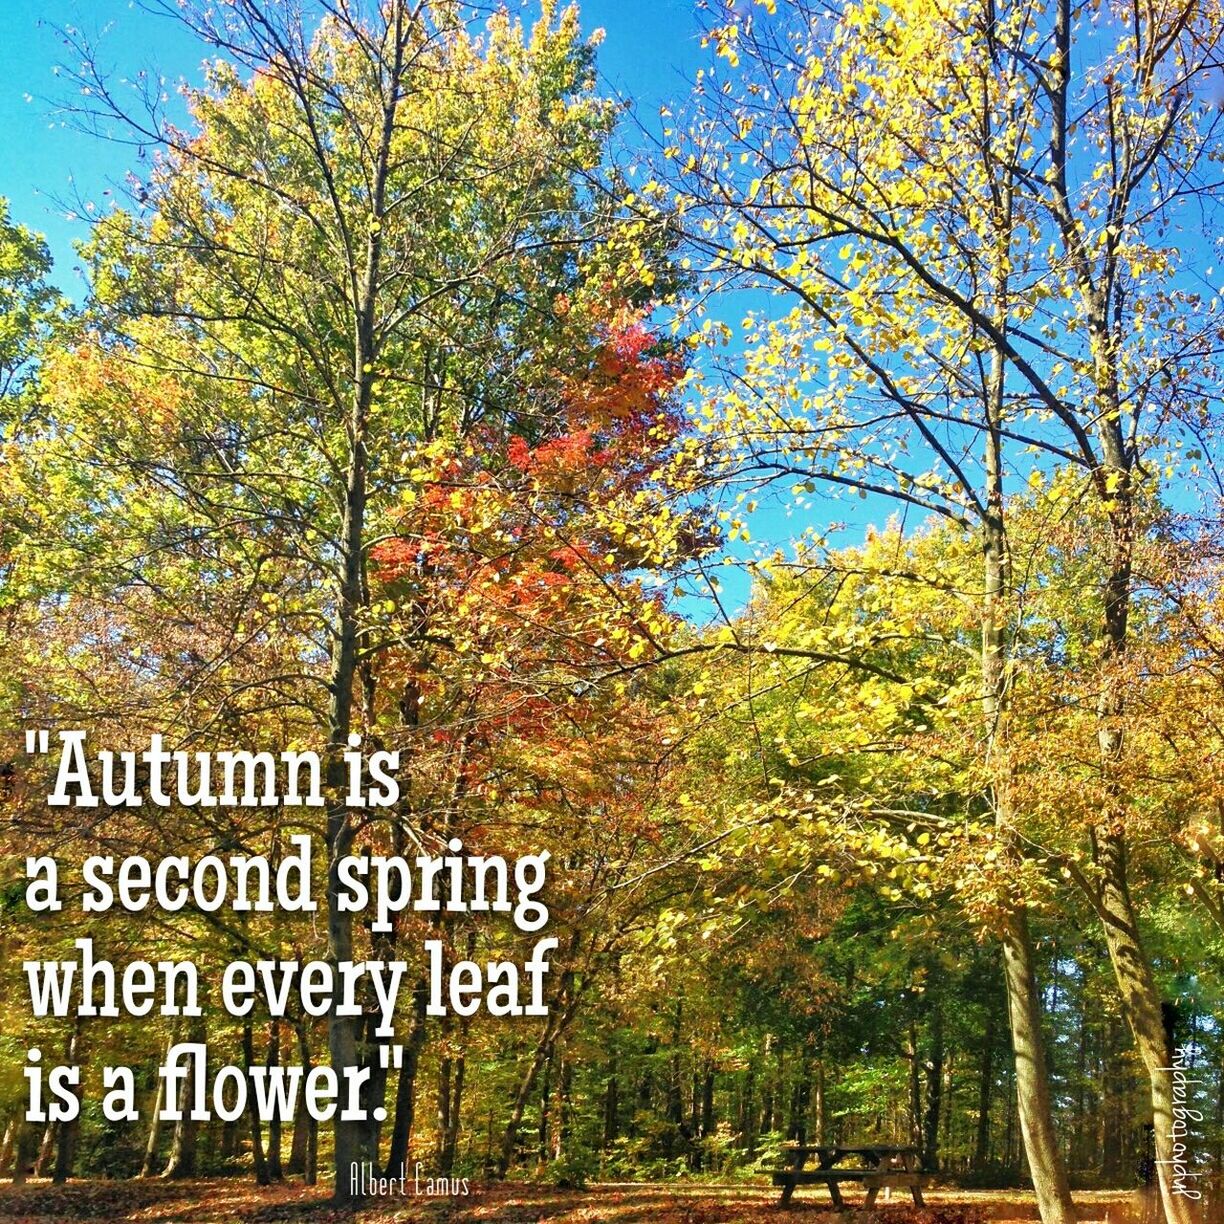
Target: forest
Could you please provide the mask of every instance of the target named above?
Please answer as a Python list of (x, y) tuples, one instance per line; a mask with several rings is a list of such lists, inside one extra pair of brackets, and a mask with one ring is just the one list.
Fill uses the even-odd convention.
[[(554, 0), (509, 9), (431, 0), (140, 0), (202, 65), (193, 79), (116, 71), (104, 40), (65, 25), (55, 114), (123, 158), (123, 181), (72, 202), (80, 291), (31, 217), (0, 201), (0, 1171), (0, 1219), (439, 1219), (752, 1220), (777, 1212), (776, 1178), (798, 1146), (912, 1152), (933, 1209), (901, 1190), (875, 1211), (892, 1220), (1224, 1220), (1224, 474), (1221, 470), (1224, 12), (1218, 0), (722, 0), (692, 5), (692, 71), (657, 115), (608, 85), (596, 23)], [(84, 906), (86, 864), (263, 856), (274, 874), (305, 846), (317, 909), (252, 906)], [(238, 1118), (161, 1117), (187, 1090), (158, 1072), (180, 1042), (256, 1076), (289, 1066), (356, 1078), (364, 1114), (245, 1107)], [(458, 853), (547, 868), (543, 931), (501, 905), (354, 906), (342, 883)], [(82, 939), (114, 967), (190, 961), (202, 1005), (115, 1016), (81, 1007), (35, 1017), (27, 962), (71, 961)], [(221, 1005), (233, 962), (392, 965), (405, 984), (390, 1022), (371, 974), (313, 1007), (264, 985), (241, 1017)], [(230, 781), (202, 802), (208, 753), (321, 760), (316, 801), (277, 806)], [(440, 1006), (441, 985), (508, 964), (522, 975), (523, 1013)], [(84, 731), (95, 805), (48, 804), (58, 763), (31, 736)], [(28, 1119), (32, 1052), (80, 1071), (70, 1121)], [(386, 802), (354, 801), (349, 749), (388, 760)], [(139, 1117), (105, 1116), (103, 1068), (133, 1068)], [(57, 865), (64, 907), (42, 913), (27, 887), (31, 860)], [(147, 801), (152, 737), (180, 764), (166, 803)], [(354, 1170), (407, 1181), (409, 1198), (375, 1200)], [(817, 1175), (789, 1206), (800, 1213), (830, 1206)], [(648, 57), (651, 6), (634, 7)]]

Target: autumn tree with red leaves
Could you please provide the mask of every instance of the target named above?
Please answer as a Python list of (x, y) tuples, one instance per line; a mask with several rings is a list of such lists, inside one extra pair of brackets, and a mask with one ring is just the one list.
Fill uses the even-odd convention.
[[(89, 252), (93, 295), (75, 338), (45, 362), (50, 422), (21, 458), (20, 479), (60, 490), (16, 552), (24, 574), (105, 615), (122, 678), (94, 701), (93, 726), (139, 691), (139, 714), (113, 720), (117, 748), (156, 728), (178, 746), (301, 743), (327, 752), (327, 957), (358, 960), (364, 935), (337, 903), (337, 863), (369, 841), (402, 846), (462, 830), (474, 805), (492, 828), (521, 789), (541, 813), (562, 802), (526, 770), (517, 748), (557, 737), (557, 758), (583, 756), (584, 710), (627, 697), (613, 676), (625, 658), (642, 658), (669, 624), (647, 575), (668, 570), (695, 538), (686, 516), (668, 508), (676, 489), (666, 470), (681, 424), (669, 400), (682, 366), (643, 322), (670, 277), (661, 237), (619, 218), (611, 193), (595, 189), (614, 110), (593, 90), (592, 45), (579, 35), (576, 10), (547, 7), (530, 29), (502, 14), (468, 27), (448, 5), (338, 5), (312, 30), (294, 6), (241, 0), (222, 9), (188, 4), (175, 17), (216, 53), (203, 88), (187, 90), (188, 130), (105, 76), (90, 46), (79, 46), (84, 122), (114, 125), (159, 151), (131, 206), (100, 218)], [(405, 749), (405, 802), (385, 827), (342, 803), (342, 752), (352, 735)], [(370, 1065), (370, 1115), (387, 1089), (375, 1042), (352, 1020), (333, 1013), (327, 1029), (335, 1070)], [(352, 1166), (382, 1162), (379, 1122), (335, 1122), (336, 1195), (347, 1199)], [(279, 823), (225, 830), (227, 840), (274, 852), (284, 832)], [(392, 1167), (404, 1160), (410, 1127), (401, 1120), (392, 1143)], [(404, 1069), (400, 1119), (411, 1118), (414, 1067)], [(95, 835), (145, 839), (131, 824)], [(222, 834), (206, 825), (190, 834), (206, 842)]]

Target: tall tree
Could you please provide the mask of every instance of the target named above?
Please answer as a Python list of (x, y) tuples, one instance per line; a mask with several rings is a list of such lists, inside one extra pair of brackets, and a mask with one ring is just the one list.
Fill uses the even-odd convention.
[[(125, 87), (104, 77), (92, 48), (79, 46), (85, 123), (115, 127), (160, 152), (147, 180), (134, 185), (137, 207), (104, 217), (93, 242), (92, 332), (58, 363), (58, 412), (82, 426), (63, 463), (103, 475), (88, 495), (95, 509), (111, 495), (124, 498), (124, 529), (93, 557), (95, 568), (165, 593), (154, 571), (211, 571), (251, 597), (238, 633), (277, 637), (290, 649), (281, 671), (240, 682), (229, 702), (250, 683), (321, 739), (327, 751), (328, 957), (354, 959), (353, 918), (338, 907), (336, 870), (364, 822), (341, 802), (341, 755), (360, 721), (377, 651), (367, 563), (421, 457), (475, 445), (482, 431), (546, 433), (549, 403), (523, 386), (541, 387), (548, 357), (566, 352), (553, 300), (573, 287), (582, 248), (601, 232), (580, 176), (596, 166), (611, 112), (592, 92), (591, 49), (578, 35), (576, 12), (548, 6), (530, 31), (498, 14), (478, 33), (452, 5), (324, 3), (314, 29), (295, 4), (241, 0), (225, 7), (160, 5), (222, 58), (209, 62), (205, 87), (184, 90), (191, 117), (186, 129), (169, 120), (160, 82)], [(336, 1197), (347, 1197), (352, 1165), (376, 1158), (377, 1127), (336, 1121)], [(343, 1073), (362, 1058), (356, 1023), (333, 1013), (328, 1027), (332, 1064)], [(216, 643), (192, 670), (212, 675), (230, 648)], [(98, 414), (122, 402), (118, 429), (97, 430)], [(185, 661), (161, 654), (165, 679)]]
[[(1142, 485), (1214, 400), (1210, 369), (1219, 344), (1206, 307), (1165, 236), (1167, 225), (1187, 231), (1218, 202), (1208, 168), (1219, 121), (1206, 87), (1218, 65), (1222, 35), (1218, 8), (1193, 2), (1143, 11), (1103, 4), (1088, 33), (1067, 0), (1046, 7), (971, 5), (952, 13), (921, 3), (885, 10), (873, 5), (754, 6), (709, 34), (720, 63), (699, 84), (692, 128), (671, 134), (668, 151), (690, 204), (692, 237), (720, 270), (775, 289), (794, 304), (787, 315), (747, 320), (747, 353), (721, 402), (722, 420), (747, 468), (771, 477), (830, 483), (980, 525), (986, 566), (982, 638), (986, 753), (998, 763), (994, 795), (1004, 832), (1024, 819), (1008, 807), (1004, 625), (1011, 619), (1002, 483), (1007, 453), (1022, 482), (1039, 482), (1050, 464), (1072, 464), (1081, 474), (1080, 495), (1101, 505), (1110, 524), (1101, 559), (1099, 767), (1105, 789), (1091, 832), (1095, 872), (1085, 883), (1100, 914), (1135, 1040), (1148, 1070), (1160, 1158), (1171, 1157), (1171, 1097), (1156, 989), (1126, 882), (1126, 797), (1120, 785), (1122, 683)], [(1067, 1220), (1073, 1212), (1044, 1094), (1036, 988), (1022, 905), (1011, 903), (1002, 923), (1026, 1145), (1046, 1220)], [(1186, 1218), (1162, 1163), (1162, 1193), (1169, 1219)]]

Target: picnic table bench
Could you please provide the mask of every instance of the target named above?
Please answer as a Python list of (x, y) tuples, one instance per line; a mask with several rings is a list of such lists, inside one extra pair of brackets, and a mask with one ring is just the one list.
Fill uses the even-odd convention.
[[(836, 1144), (787, 1144), (784, 1150), (789, 1159), (785, 1167), (772, 1171), (773, 1185), (782, 1187), (780, 1206), (787, 1207), (797, 1185), (826, 1184), (835, 1207), (841, 1209), (844, 1205), (839, 1182), (860, 1182), (866, 1190), (866, 1207), (872, 1207), (881, 1188), (909, 1188), (916, 1206), (923, 1206), (922, 1188), (930, 1177), (918, 1168), (919, 1152), (916, 1147), (867, 1144), (859, 1146)], [(853, 1157), (860, 1162), (860, 1167), (849, 1167), (841, 1163)], [(811, 1156), (817, 1157), (817, 1167), (803, 1167)]]

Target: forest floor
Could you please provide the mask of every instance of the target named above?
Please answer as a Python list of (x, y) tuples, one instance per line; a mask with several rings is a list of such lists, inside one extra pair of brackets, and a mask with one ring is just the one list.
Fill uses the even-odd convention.
[[(925, 1209), (895, 1199), (868, 1213), (861, 1208), (840, 1216), (833, 1212), (822, 1190), (801, 1190), (785, 1213), (777, 1207), (777, 1192), (767, 1187), (687, 1185), (673, 1183), (597, 1185), (578, 1191), (519, 1184), (474, 1185), (467, 1198), (385, 1197), (355, 1212), (330, 1208), (325, 1188), (308, 1188), (296, 1181), (261, 1189), (245, 1178), (184, 1181), (78, 1181), (59, 1187), (36, 1181), (21, 1187), (0, 1184), (0, 1224), (68, 1224), (80, 1220), (104, 1220), (111, 1224), (356, 1224), (419, 1221), (423, 1224), (668, 1224), (777, 1224), (793, 1218), (808, 1224), (966, 1224), (1036, 1220), (1033, 1197), (1020, 1191), (983, 1191), (929, 1190)], [(1116, 1191), (1076, 1194), (1082, 1224), (1141, 1224), (1144, 1217), (1132, 1192)]]

